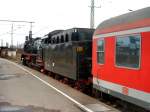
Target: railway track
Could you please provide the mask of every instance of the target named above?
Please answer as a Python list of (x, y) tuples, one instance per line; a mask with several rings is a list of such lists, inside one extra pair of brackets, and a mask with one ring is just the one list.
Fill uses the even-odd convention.
[[(149, 110), (145, 110), (145, 109), (135, 105), (122, 100), (114, 97), (110, 95), (104, 93), (92, 88), (92, 83), (88, 84), (90, 85), (85, 85), (79, 84), (74, 81), (63, 76), (52, 72), (46, 71), (36, 68), (33, 68), (36, 70), (56, 80), (73, 88), (79, 91), (96, 99), (97, 99), (102, 102), (106, 104), (123, 112), (150, 112)], [(82, 85), (81, 87), (77, 85)]]
[[(99, 100), (99, 101), (104, 103), (122, 112), (150, 112), (149, 110), (145, 110), (145, 109), (130, 103), (124, 101), (109, 95), (101, 92), (95, 89), (94, 90), (90, 84), (88, 87), (84, 87), (87, 86), (87, 85), (82, 86), (81, 88), (78, 86), (77, 86), (76, 82), (65, 77), (58, 74), (47, 71), (42, 70), (38, 68), (34, 67), (35, 68), (30, 68), (37, 71), (49, 77), (53, 78), (53, 79), (58, 81), (66, 85), (70, 86), (70, 87), (79, 91), (87, 95)], [(89, 110), (87, 109), (89, 108), (85, 109), (84, 106), (78, 106), (80, 107), (87, 112), (93, 112)], [(21, 67), (21, 68), (26, 71), (27, 70), (23, 68), (25, 67), (29, 67), (27, 66), (20, 65), (23, 66), (24, 67)], [(29, 73), (33, 75), (35, 74)], [(19, 65), (15, 64), (18, 66), (19, 66)], [(45, 82), (44, 82), (44, 83), (48, 84)], [(20, 64), (22, 63), (17, 63)], [(12, 61), (11, 63), (13, 63)]]

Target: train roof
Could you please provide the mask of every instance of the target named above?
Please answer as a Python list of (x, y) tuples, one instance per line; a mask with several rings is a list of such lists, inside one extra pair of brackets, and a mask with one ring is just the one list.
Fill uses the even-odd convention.
[[(74, 28), (63, 30), (60, 32), (56, 33), (56, 35), (59, 34), (73, 32), (90, 32), (94, 31), (94, 29), (88, 28), (75, 28), (77, 27)], [(54, 35), (55, 35), (55, 34), (54, 33)]]
[(82, 32), (86, 32), (95, 30), (96, 29), (88, 28), (82, 28), (74, 27), (76, 28), (72, 28), (65, 31), (74, 30), (76, 30), (80, 32), (81, 31)]
[(52, 38), (55, 38), (62, 35), (67, 35), (65, 34), (69, 35), (76, 34), (77, 37), (77, 34), (82, 33), (82, 35), (79, 35), (81, 36), (77, 39), (80, 40), (91, 40), (92, 39), (92, 35), (93, 35), (95, 29), (87, 28), (72, 28), (70, 29), (64, 30), (52, 36)]
[(99, 25), (96, 29), (95, 33), (94, 33), (95, 35), (100, 34), (104, 34), (114, 32), (125, 30), (133, 29), (137, 28), (150, 26), (150, 7), (149, 7), (135, 11), (125, 14), (115, 17), (111, 18), (107, 20), (106, 20)]
[(52, 36), (61, 32), (65, 30), (55, 30), (50, 32), (47, 34), (50, 36)]
[(35, 37), (37, 38), (33, 38), (34, 41), (41, 39), (41, 37)]

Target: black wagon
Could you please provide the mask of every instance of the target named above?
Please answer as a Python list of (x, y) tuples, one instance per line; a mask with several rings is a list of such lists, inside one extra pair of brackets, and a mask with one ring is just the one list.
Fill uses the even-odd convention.
[(93, 36), (94, 29), (80, 28), (71, 28), (73, 29), (64, 30), (57, 33), (51, 36), (51, 41), (49, 45), (46, 50), (45, 55), (45, 59), (44, 65), (46, 70), (59, 74), (70, 79), (77, 80), (82, 79), (86, 79), (90, 76), (91, 68), (91, 64), (92, 44), (92, 34)]

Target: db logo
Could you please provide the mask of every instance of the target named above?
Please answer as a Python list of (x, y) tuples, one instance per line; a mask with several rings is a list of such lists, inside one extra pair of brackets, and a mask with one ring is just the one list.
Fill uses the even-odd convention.
[(127, 87), (122, 87), (122, 92), (124, 95), (128, 95), (128, 93), (129, 91)]

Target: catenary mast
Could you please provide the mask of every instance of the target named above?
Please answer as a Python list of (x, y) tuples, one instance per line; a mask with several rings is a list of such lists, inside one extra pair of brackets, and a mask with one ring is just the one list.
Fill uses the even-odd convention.
[(94, 4), (94, 0), (91, 0), (91, 7), (90, 5), (91, 10), (90, 21), (90, 28), (94, 28), (94, 12), (95, 14), (94, 10), (95, 6)]

